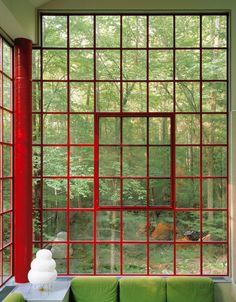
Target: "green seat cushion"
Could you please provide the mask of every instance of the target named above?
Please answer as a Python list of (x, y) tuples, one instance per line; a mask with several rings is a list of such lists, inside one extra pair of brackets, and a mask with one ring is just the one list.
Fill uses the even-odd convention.
[(214, 286), (213, 282), (210, 278), (204, 277), (168, 277), (167, 280), (167, 302), (214, 302)]
[(71, 285), (71, 290), (74, 301), (79, 302), (117, 302), (118, 290), (118, 279), (115, 277), (95, 277), (90, 276), (86, 277), (77, 277), (72, 280)]
[(164, 278), (156, 277), (124, 277), (119, 280), (120, 288), (120, 302), (166, 302), (166, 282)]
[(14, 293), (10, 293), (2, 302), (25, 302), (25, 301), (21, 293), (15, 292)]

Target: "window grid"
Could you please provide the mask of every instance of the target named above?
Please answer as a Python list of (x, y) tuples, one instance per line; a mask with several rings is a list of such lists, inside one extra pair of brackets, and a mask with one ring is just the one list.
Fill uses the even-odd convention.
[[(149, 25), (150, 15), (142, 14), (148, 22), (146, 28), (147, 36), (146, 47), (137, 48), (140, 50), (146, 51), (146, 80), (124, 80), (123, 75), (123, 53), (127, 50), (138, 50), (134, 47), (126, 48), (122, 46), (123, 28), (123, 19), (126, 14), (112, 15), (120, 17), (120, 47), (96, 47), (96, 19), (100, 14), (88, 15), (93, 17), (93, 28), (94, 32), (93, 39), (94, 47), (70, 47), (70, 18), (75, 15), (57, 15), (66, 16), (67, 32), (66, 47), (50, 47), (44, 46), (40, 49), (40, 78), (34, 78), (33, 83), (40, 83), (41, 99), (40, 110), (32, 113), (39, 117), (41, 128), (40, 143), (33, 143), (33, 146), (40, 148), (40, 158), (41, 174), (33, 179), (41, 181), (39, 207), (34, 207), (40, 218), (39, 237), (34, 242), (36, 248), (50, 245), (55, 246), (54, 240), (46, 240), (43, 236), (43, 215), (47, 212), (61, 212), (66, 214), (66, 239), (56, 240), (57, 244), (66, 244), (67, 255), (66, 260), (66, 270), (61, 274), (79, 274), (71, 271), (70, 264), (70, 248), (72, 243), (92, 245), (94, 254), (93, 261), (93, 270), (88, 274), (104, 274), (97, 271), (97, 247), (101, 244), (109, 244), (113, 243), (120, 246), (120, 270), (112, 274), (126, 274), (123, 269), (123, 248), (125, 244), (146, 244), (147, 257), (146, 262), (146, 272), (140, 275), (160, 275), (150, 272), (150, 248), (155, 245), (169, 244), (173, 246), (173, 272), (169, 275), (188, 275), (188, 273), (179, 273), (177, 268), (178, 262), (178, 249), (182, 246), (199, 246), (199, 272), (190, 275), (228, 275), (228, 264), (223, 273), (205, 273), (203, 265), (204, 257), (204, 247), (222, 245), (227, 251), (228, 241), (228, 219), (226, 223), (226, 240), (203, 240), (203, 230), (204, 226), (203, 217), (204, 213), (225, 213), (228, 218), (228, 195), (226, 191), (226, 203), (225, 208), (208, 208), (203, 206), (203, 182), (218, 180), (228, 180), (228, 167), (226, 163), (226, 174), (221, 176), (207, 175), (204, 171), (203, 154), (211, 147), (225, 147), (226, 155), (228, 161), (228, 136), (224, 143), (214, 143), (204, 142), (203, 137), (204, 117), (221, 116), (228, 117), (227, 110), (218, 112), (208, 112), (203, 110), (203, 89), (204, 83), (224, 83), (228, 84), (227, 73), (225, 79), (206, 79), (202, 78), (203, 68), (203, 50), (228, 50), (228, 47), (202, 47), (202, 18), (211, 14), (196, 14), (199, 18), (199, 47), (176, 47), (176, 17), (182, 14), (168, 15), (173, 17), (173, 47), (149, 48)], [(199, 143), (178, 143), (178, 139), (173, 135), (175, 141), (173, 151), (175, 157), (177, 151), (187, 147), (198, 148), (199, 160), (198, 166), (199, 172), (195, 175), (177, 175), (175, 166), (176, 162), (171, 162), (173, 174), (172, 191), (173, 196), (172, 200), (174, 208), (173, 215), (173, 240), (150, 241), (150, 234), (148, 230), (145, 242), (123, 240), (123, 218), (126, 208), (114, 209), (120, 212), (120, 241), (97, 240), (97, 212), (113, 209), (108, 207), (104, 208), (97, 207), (99, 188), (98, 156), (94, 150), (94, 175), (71, 175), (71, 151), (73, 147), (90, 147), (95, 149), (98, 144), (98, 131), (96, 119), (102, 116), (127, 116), (122, 107), (123, 83), (146, 83), (146, 98), (147, 112), (127, 112), (134, 117), (147, 116), (152, 113), (161, 116), (164, 112), (150, 112), (149, 101), (149, 95), (150, 83), (173, 83), (173, 110), (169, 115), (174, 115), (176, 119), (180, 116), (196, 116), (199, 120)], [(159, 79), (153, 80), (149, 78), (150, 52), (156, 50), (173, 50), (173, 76), (172, 80)], [(66, 50), (67, 57), (66, 62), (67, 77), (63, 80), (43, 78), (43, 55), (46, 50)], [(94, 180), (94, 208), (72, 208), (70, 204), (70, 187), (72, 180), (83, 179)], [(120, 50), (120, 79), (97, 79), (97, 54), (98, 50)], [(97, 86), (101, 83), (120, 83), (120, 113), (114, 112), (97, 112)], [(70, 50), (93, 50), (93, 79), (75, 79), (70, 77)], [(199, 79), (176, 79), (176, 56), (178, 50), (196, 50), (199, 54)], [(44, 83), (67, 83), (67, 111), (45, 111), (43, 101), (44, 94), (43, 87)], [(46, 147), (64, 147), (67, 151), (67, 160), (66, 175), (44, 175), (43, 154)], [(71, 118), (81, 115), (88, 116), (94, 115), (95, 120), (94, 134), (95, 138), (94, 143), (71, 143)], [(44, 179), (53, 180), (60, 180), (65, 179), (67, 183), (67, 202), (66, 207), (45, 207), (43, 201), (44, 187), (43, 183)], [(65, 114), (67, 118), (67, 143), (44, 143), (44, 120), (48, 114), (55, 116)], [(94, 101), (94, 111), (71, 111), (71, 88), (73, 83), (93, 83)], [(198, 241), (179, 241), (177, 234), (177, 220), (178, 213), (191, 212), (199, 213), (199, 228), (201, 235)], [(177, 106), (176, 93), (178, 83), (199, 83), (199, 111), (176, 111)], [(93, 213), (93, 240), (73, 240), (70, 236), (70, 216), (72, 212), (83, 213)], [(176, 184), (178, 180), (192, 180), (199, 181), (199, 207), (177, 207), (176, 194)], [(149, 194), (147, 193), (147, 228), (149, 228), (150, 213), (149, 202)], [(122, 175), (122, 170), (123, 152), (120, 150), (120, 170)], [(124, 177), (120, 177), (120, 191), (122, 195), (123, 181)], [(178, 124), (170, 129), (175, 135)], [(136, 206), (129, 210), (144, 210)], [(123, 136), (123, 131), (121, 126), (120, 132), (121, 141)], [(149, 174), (149, 165), (147, 160), (147, 177)], [(131, 179), (139, 179), (139, 176), (132, 176)], [(147, 140), (149, 135), (148, 129), (149, 124), (147, 124)], [(147, 147), (147, 158), (149, 158), (149, 151)], [(149, 182), (146, 189), (149, 193)], [(117, 179), (109, 175), (109, 179)], [(227, 252), (227, 263), (229, 261)], [(35, 53), (39, 50), (35, 49)]]

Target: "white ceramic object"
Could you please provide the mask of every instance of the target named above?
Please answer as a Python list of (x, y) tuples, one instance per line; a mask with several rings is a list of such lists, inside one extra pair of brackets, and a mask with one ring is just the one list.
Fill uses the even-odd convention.
[(36, 254), (36, 258), (31, 262), (31, 269), (28, 274), (28, 278), (30, 283), (36, 285), (44, 285), (49, 284), (56, 280), (57, 274), (55, 261), (52, 259), (52, 255), (51, 251), (46, 249), (41, 249), (43, 250), (39, 250)]

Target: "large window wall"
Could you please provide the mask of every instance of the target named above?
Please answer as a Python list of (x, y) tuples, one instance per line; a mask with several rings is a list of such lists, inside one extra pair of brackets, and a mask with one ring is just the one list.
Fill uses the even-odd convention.
[(13, 111), (12, 88), (13, 83), (12, 68), (12, 48), (0, 37), (0, 285), (6, 282), (12, 275), (12, 227), (13, 223), (12, 194), (13, 180), (12, 169), (13, 137), (12, 133), (13, 121)]
[(43, 247), (51, 249), (60, 274), (173, 275), (228, 275), (228, 170), (227, 99), (228, 83), (227, 68), (228, 62), (227, 15), (196, 14), (192, 15), (128, 15), (124, 14), (68, 15), (42, 15), (41, 47), (33, 51), (33, 161), (34, 251)]

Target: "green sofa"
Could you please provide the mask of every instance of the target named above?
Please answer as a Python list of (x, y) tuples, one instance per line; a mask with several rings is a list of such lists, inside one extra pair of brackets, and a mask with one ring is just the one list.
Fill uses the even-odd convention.
[[(214, 302), (214, 283), (211, 278), (201, 277), (170, 277), (166, 278), (158, 277), (125, 277), (119, 278), (110, 276), (108, 277), (77, 277), (71, 280), (70, 295), (70, 302)], [(12, 293), (5, 298), (2, 302), (24, 302), (23, 296), (17, 293)]]

